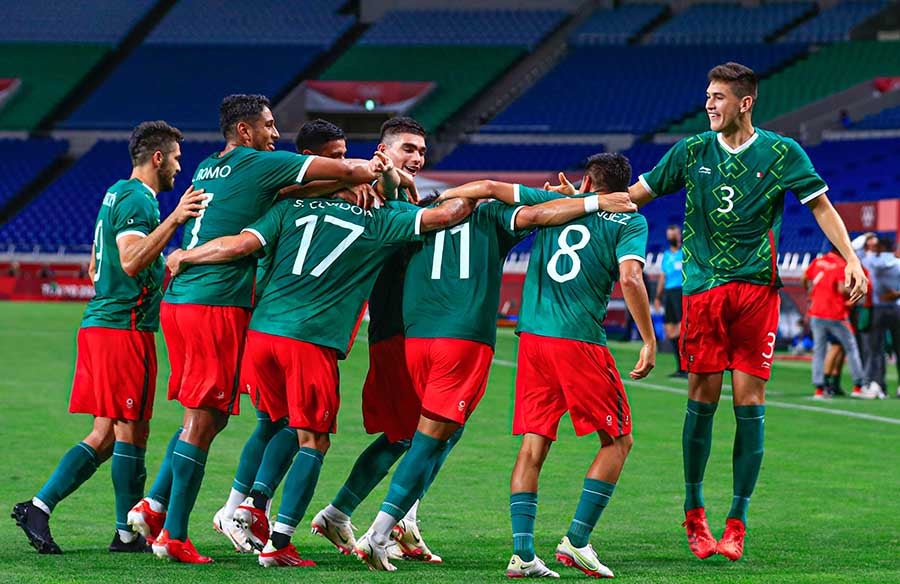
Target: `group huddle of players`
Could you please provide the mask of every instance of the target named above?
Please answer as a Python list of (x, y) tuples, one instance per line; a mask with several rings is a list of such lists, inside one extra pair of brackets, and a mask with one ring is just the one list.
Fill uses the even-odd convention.
[[(174, 211), (161, 222), (156, 194), (172, 189), (179, 167), (181, 133), (164, 122), (145, 122), (135, 128), (129, 145), (134, 171), (106, 192), (96, 221), (90, 274), (96, 289), (79, 330), (70, 412), (94, 415), (93, 431), (64, 455), (53, 475), (32, 499), (14, 506), (13, 517), (40, 553), (61, 553), (48, 528), (52, 509), (111, 457), (117, 528), (109, 551), (148, 552), (182, 563), (209, 563), (188, 538), (188, 520), (200, 487), (210, 445), (248, 393), (259, 420), (241, 455), (230, 495), (212, 523), (241, 552), (257, 552), (261, 566), (315, 566), (290, 543), (314, 492), (340, 406), (338, 363), (348, 353), (367, 310), (370, 365), (362, 396), (365, 430), (377, 438), (361, 453), (339, 493), (312, 520), (312, 530), (374, 569), (392, 571), (398, 557), (440, 563), (418, 532), (416, 510), (485, 391), (493, 355), (503, 262), (512, 247), (535, 231), (517, 327), (519, 342), (513, 433), (524, 437), (510, 480), (513, 553), (505, 573), (511, 577), (559, 577), (534, 552), (538, 476), (564, 414), (569, 413), (577, 435), (596, 433), (600, 440), (569, 529), (555, 549), (556, 560), (594, 577), (613, 577), (588, 541), (612, 494), (632, 445), (631, 410), (602, 326), (613, 285), (618, 281), (643, 342), (631, 379), (646, 377), (655, 364), (656, 343), (643, 276), (648, 224), (636, 210), (656, 196), (688, 188), (684, 244), (684, 323), (678, 344), (690, 385), (684, 435), (686, 528), (690, 550), (701, 559), (718, 553), (736, 561), (743, 553), (747, 508), (762, 458), (765, 380), (769, 377), (778, 317), (777, 241), (785, 190), (807, 203), (840, 252), (848, 236), (824, 195), (826, 188), (796, 142), (749, 125), (757, 84), (751, 70), (732, 62), (711, 70), (706, 102), (712, 131), (682, 140), (652, 169), (631, 186), (631, 167), (624, 156), (607, 152), (588, 158), (579, 191), (567, 183), (542, 189), (485, 180), (450, 188), (433, 201), (420, 201), (414, 179), (426, 160), (425, 130), (409, 117), (386, 121), (377, 150), (369, 160), (348, 159), (342, 130), (323, 120), (306, 123), (297, 136), (297, 153), (274, 150), (279, 134), (265, 96), (228, 95), (219, 110), (225, 148), (202, 161)], [(720, 541), (711, 536), (701, 490), (724, 369), (733, 370), (735, 413), (735, 497)], [(169, 441), (164, 460), (146, 497), (144, 459), (156, 381), (155, 333), (161, 324), (170, 362), (168, 396), (185, 406), (184, 421)], [(356, 540), (349, 517), (399, 459), (385, 499), (369, 530)], [(181, 247), (164, 260), (161, 253), (180, 225), (185, 229)], [(848, 261), (848, 282), (856, 295), (865, 284)], [(281, 505), (270, 523), (270, 501), (283, 483)], [(166, 264), (172, 277), (162, 289)]]

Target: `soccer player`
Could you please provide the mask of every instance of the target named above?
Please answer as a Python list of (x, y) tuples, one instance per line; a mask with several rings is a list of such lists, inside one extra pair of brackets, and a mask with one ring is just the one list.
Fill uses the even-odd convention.
[(654, 303), (657, 310), (664, 310), (663, 322), (666, 337), (672, 345), (676, 367), (671, 377), (687, 377), (687, 373), (682, 369), (679, 351), (679, 340), (682, 315), (683, 257), (681, 228), (677, 225), (670, 225), (667, 229), (666, 234), (669, 247), (663, 255)]
[(834, 367), (833, 358), (831, 364), (826, 361), (827, 339), (829, 335), (834, 338), (849, 358), (850, 368), (854, 380), (853, 397), (868, 397), (861, 389), (864, 384), (864, 373), (860, 356), (854, 333), (849, 321), (849, 308), (846, 302), (846, 289), (844, 285), (844, 272), (846, 261), (832, 248), (828, 253), (812, 262), (804, 273), (803, 284), (808, 287), (810, 299), (808, 314), (814, 345), (814, 351), (812, 367), (812, 381), (815, 388), (814, 399), (820, 400), (829, 399), (832, 395), (826, 392), (825, 377), (825, 364)]
[[(407, 365), (415, 390), (422, 404), (420, 417), (410, 448), (394, 475), (386, 498), (372, 526), (357, 543), (355, 553), (373, 569), (393, 571), (387, 549), (394, 529), (437, 473), (436, 463), (443, 455), (448, 441), (466, 422), (482, 398), (487, 383), (496, 337), (496, 321), (504, 260), (512, 247), (528, 235), (534, 227), (559, 225), (599, 209), (599, 197), (559, 199), (560, 195), (532, 189), (529, 203), (548, 201), (533, 207), (502, 204), (518, 202), (521, 186), (491, 181), (478, 181), (445, 191), (441, 198), (493, 198), (499, 201), (479, 205), (468, 220), (452, 228), (428, 236), (423, 247), (411, 257), (405, 276), (403, 310)], [(458, 309), (459, 298), (465, 298), (470, 310), (466, 318), (460, 319)], [(621, 202), (629, 209), (637, 209), (623, 192)]]
[[(272, 256), (272, 274), (252, 317), (244, 357), (245, 377), (261, 408), (274, 420), (287, 416), (291, 428), (296, 430), (300, 449), (286, 479), (281, 506), (270, 535), (266, 529), (261, 535), (267, 539), (258, 559), (262, 566), (315, 566), (314, 562), (301, 559), (290, 540), (312, 497), (324, 456), (330, 444), (330, 434), (335, 432), (339, 403), (337, 361), (347, 354), (359, 313), (381, 267), (398, 245), (421, 240), (423, 231), (443, 228), (461, 221), (473, 207), (462, 200), (414, 212), (394, 206), (369, 211), (345, 202), (319, 199), (287, 200), (278, 203), (270, 212), (235, 236), (217, 239), (191, 250), (175, 252), (169, 259), (169, 266), (176, 275), (184, 264), (210, 264), (237, 259), (261, 251)], [(254, 496), (250, 522), (267, 526), (265, 510), (268, 501)], [(246, 506), (241, 506), (234, 517), (237, 523)], [(260, 536), (252, 529), (250, 538)]]
[(109, 552), (149, 552), (146, 540), (127, 526), (127, 512), (143, 495), (146, 472), (144, 459), (153, 407), (157, 369), (154, 334), (158, 329), (164, 265), (161, 253), (180, 225), (199, 214), (204, 191), (188, 188), (171, 214), (160, 223), (157, 193), (171, 190), (180, 168), (182, 132), (162, 121), (140, 123), (132, 132), (128, 146), (134, 168), (129, 179), (116, 182), (106, 191), (96, 220), (89, 273), (97, 292), (87, 305), (77, 339), (77, 357), (69, 410), (73, 413), (86, 413), (94, 416), (92, 431), (64, 455), (53, 474), (32, 500), (14, 505), (12, 516), (40, 554), (62, 554), (49, 530), (49, 518), (56, 505), (86, 482), (103, 462), (112, 457), (112, 478), (115, 495), (116, 530)]
[[(198, 553), (187, 536), (188, 519), (202, 481), (208, 450), (215, 436), (224, 428), (230, 415), (238, 413), (238, 369), (253, 298), (256, 261), (252, 257), (225, 264), (192, 267), (170, 282), (161, 306), (161, 319), (171, 366), (168, 397), (179, 401), (185, 408), (182, 429), (174, 435), (153, 489), (128, 515), (133, 527), (154, 538), (153, 549), (156, 556), (186, 563), (208, 563), (213, 560)], [(339, 160), (274, 151), (279, 134), (266, 97), (240, 94), (225, 97), (220, 108), (220, 127), (226, 140), (225, 148), (203, 160), (194, 173), (194, 184), (206, 190), (201, 214), (186, 224), (182, 249), (191, 249), (217, 237), (238, 234), (243, 227), (258, 219), (270, 208), (280, 188), (313, 179), (339, 179), (360, 183), (378, 179), (386, 163), (379, 155), (370, 160)]]
[[(682, 366), (689, 372), (689, 394), (683, 434), (686, 530), (690, 550), (702, 560), (718, 552), (733, 561), (742, 557), (749, 501), (762, 463), (765, 408), (765, 385), (769, 377), (777, 334), (780, 283), (776, 260), (786, 190), (810, 208), (820, 227), (846, 260), (845, 281), (853, 303), (865, 294), (868, 282), (852, 249), (844, 224), (826, 196), (827, 187), (799, 145), (791, 139), (753, 126), (751, 118), (757, 94), (757, 78), (752, 70), (735, 62), (714, 67), (709, 73), (706, 108), (712, 130), (677, 142), (651, 171), (642, 175), (629, 189), (634, 201), (642, 206), (656, 197), (687, 188), (684, 248), (684, 316), (681, 339)], [(733, 454), (733, 499), (722, 538), (718, 543), (709, 530), (702, 491), (703, 477), (710, 450), (713, 418), (720, 398), (724, 371), (732, 371), (734, 413), (737, 423)]]

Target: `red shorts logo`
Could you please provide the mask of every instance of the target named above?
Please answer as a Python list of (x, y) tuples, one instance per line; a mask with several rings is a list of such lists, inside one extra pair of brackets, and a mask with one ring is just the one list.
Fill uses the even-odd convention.
[(465, 410), (465, 406), (466, 404), (464, 400), (460, 400), (458, 404), (458, 410), (461, 412)]
[(613, 422), (613, 418), (611, 415), (607, 415), (606, 418), (606, 424), (609, 426), (611, 426)]
[(130, 409), (132, 409), (134, 405), (134, 401), (132, 398), (128, 398), (126, 401), (126, 407)]

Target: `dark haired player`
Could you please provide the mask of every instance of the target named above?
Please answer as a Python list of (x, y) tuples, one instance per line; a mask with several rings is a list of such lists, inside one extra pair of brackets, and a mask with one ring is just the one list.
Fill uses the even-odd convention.
[(199, 214), (204, 192), (189, 187), (171, 214), (160, 223), (157, 194), (173, 189), (175, 176), (180, 172), (182, 132), (162, 121), (143, 122), (132, 131), (129, 146), (133, 169), (130, 179), (117, 181), (104, 195), (95, 225), (89, 272), (97, 293), (88, 303), (77, 338), (77, 357), (69, 411), (93, 415), (93, 431), (65, 454), (50, 478), (32, 500), (14, 505), (12, 516), (40, 554), (62, 554), (49, 531), (49, 516), (58, 503), (85, 483), (103, 462), (112, 457), (112, 477), (115, 494), (116, 533), (108, 549), (112, 552), (149, 552), (149, 547), (143, 536), (133, 533), (127, 524), (128, 510), (143, 496), (146, 473), (144, 459), (153, 407), (157, 369), (154, 334), (158, 330), (163, 277), (165, 269), (161, 253), (180, 225)]

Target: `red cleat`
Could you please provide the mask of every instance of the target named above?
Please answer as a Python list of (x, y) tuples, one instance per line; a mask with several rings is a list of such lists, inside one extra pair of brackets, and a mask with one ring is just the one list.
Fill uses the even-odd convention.
[(726, 521), (726, 527), (722, 537), (716, 548), (716, 552), (726, 557), (732, 561), (737, 561), (743, 556), (744, 541), (746, 530), (746, 525), (739, 519), (729, 517)]
[(311, 560), (302, 559), (299, 555), (294, 545), (290, 544), (282, 549), (275, 549), (270, 541), (261, 552), (258, 558), (258, 563), (264, 567), (315, 567), (316, 563)]
[(157, 557), (182, 563), (195, 564), (209, 564), (215, 561), (211, 558), (200, 554), (188, 538), (183, 541), (170, 538), (167, 530), (163, 529), (152, 546), (153, 552)]
[(133, 530), (144, 536), (148, 543), (153, 544), (159, 536), (165, 521), (166, 513), (153, 511), (147, 498), (143, 498), (136, 504), (132, 507), (127, 516), (127, 524), (133, 528)]
[(233, 517), (233, 523), (243, 534), (249, 544), (257, 550), (263, 550), (270, 535), (270, 526), (265, 510), (254, 508), (252, 500), (249, 496), (235, 511)]
[(717, 553), (717, 542), (711, 533), (705, 513), (705, 509), (702, 506), (697, 508), (688, 510), (685, 513), (686, 518), (682, 526), (686, 528), (686, 533), (690, 550), (694, 555), (700, 559), (705, 559)]

